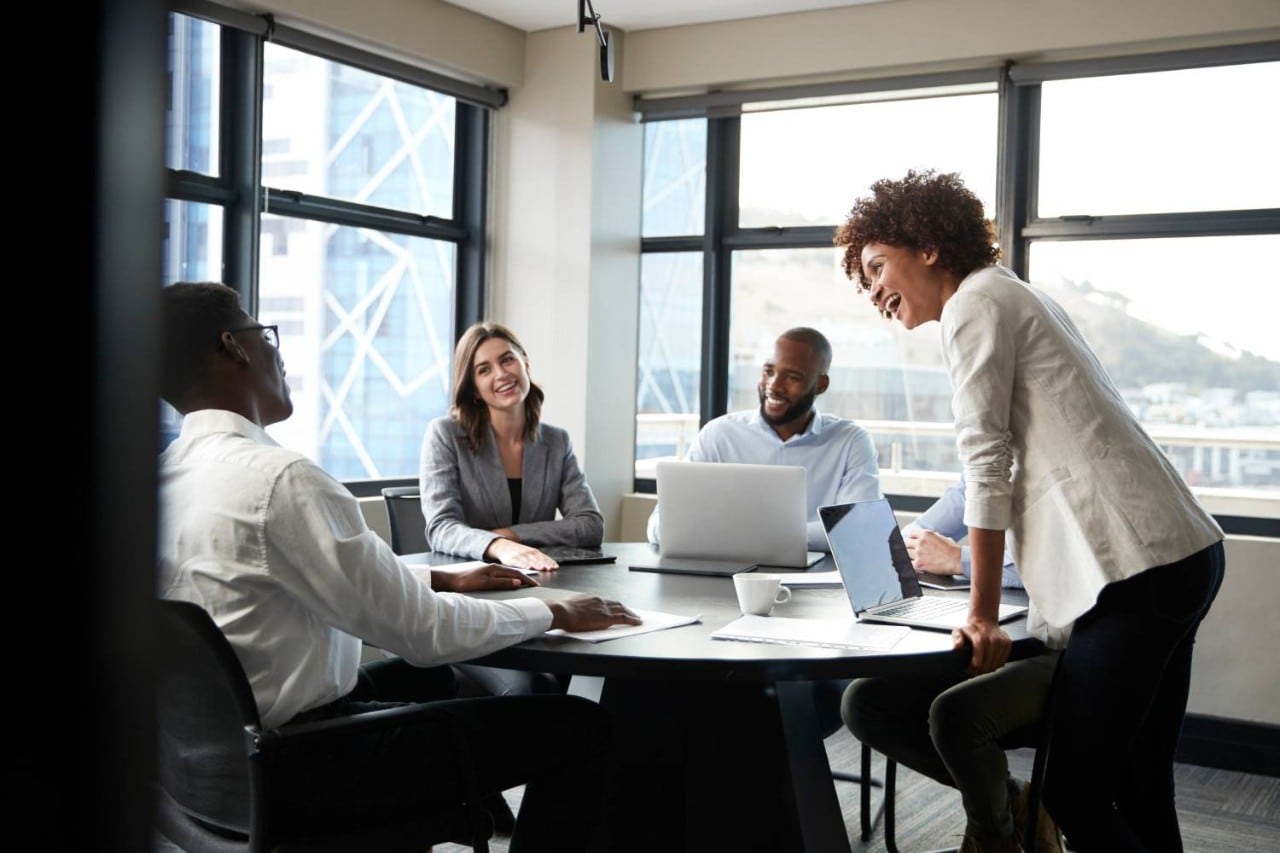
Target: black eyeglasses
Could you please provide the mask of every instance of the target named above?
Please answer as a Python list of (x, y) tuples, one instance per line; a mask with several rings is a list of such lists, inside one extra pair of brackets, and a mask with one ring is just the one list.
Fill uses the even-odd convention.
[(279, 349), (279, 340), (278, 325), (274, 324), (268, 325), (251, 325), (229, 330), (229, 332), (233, 334), (246, 331), (262, 330), (264, 340), (274, 347)]

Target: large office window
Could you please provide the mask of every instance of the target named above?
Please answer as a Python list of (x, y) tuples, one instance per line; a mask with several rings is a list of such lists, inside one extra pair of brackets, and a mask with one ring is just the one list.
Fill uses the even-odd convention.
[[(934, 325), (910, 332), (880, 319), (844, 275), (830, 238), (851, 204), (875, 179), (901, 177), (909, 168), (959, 172), (997, 222), (1006, 264), (1060, 301), (1080, 326), (1141, 422), (1188, 481), (1222, 513), (1275, 516), (1280, 508), (1280, 353), (1269, 325), (1280, 280), (1272, 261), (1280, 247), (1280, 161), (1271, 142), (1280, 137), (1280, 115), (1257, 102), (1257, 93), (1280, 89), (1280, 44), (1170, 54), (1099, 64), (1080, 62), (918, 78), (817, 87), (821, 90), (710, 95), (702, 118), (689, 98), (671, 99), (672, 119), (661, 99), (637, 102), (648, 126), (646, 170), (655, 170), (656, 126), (698, 125), (706, 142), (707, 188), (701, 233), (644, 231), (645, 267), (675, 251), (699, 275), (701, 318), (701, 407), (682, 410), (687, 428), (733, 409), (754, 407), (760, 361), (779, 331), (794, 325), (812, 325), (828, 335), (834, 348), (831, 387), (818, 406), (867, 425), (875, 438), (887, 492), (924, 495), (937, 493), (958, 474), (948, 385)], [(653, 461), (671, 449), (637, 442), (637, 488), (650, 488)], [(645, 433), (646, 386), (641, 382), (638, 436)], [(642, 277), (642, 303), (665, 282)]]
[[(421, 437), (428, 420), (447, 411), (452, 348), (458, 328), (480, 317), (487, 110), (501, 102), (501, 96), (276, 26), (268, 35), (266, 19), (228, 11), (216, 22), (178, 13), (170, 15), (169, 203), (167, 207), (165, 280), (221, 280), (237, 288), (260, 322), (278, 324), (295, 410), (292, 418), (269, 429), (279, 442), (310, 455), (335, 476), (349, 481), (416, 477)], [(176, 414), (164, 412), (166, 432), (178, 428)]]

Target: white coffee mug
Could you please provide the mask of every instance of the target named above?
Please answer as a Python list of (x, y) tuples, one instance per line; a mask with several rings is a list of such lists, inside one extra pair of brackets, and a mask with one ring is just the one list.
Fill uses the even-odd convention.
[(789, 588), (780, 584), (781, 579), (778, 575), (749, 572), (734, 574), (733, 579), (741, 611), (746, 614), (767, 616), (771, 614), (776, 604), (781, 604), (789, 601), (792, 592)]

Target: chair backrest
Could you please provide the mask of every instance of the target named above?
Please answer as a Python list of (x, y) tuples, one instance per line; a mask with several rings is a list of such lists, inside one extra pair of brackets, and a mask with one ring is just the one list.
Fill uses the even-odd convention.
[(250, 769), (246, 745), (246, 725), (258, 729), (260, 722), (250, 684), (229, 642), (204, 608), (190, 602), (158, 601), (158, 668), (156, 684), (157, 718), (157, 781), (163, 793), (186, 814), (203, 824), (247, 837), (250, 832), (252, 795)]
[(404, 486), (402, 487), (386, 487), (381, 490), (386, 505), (391, 542), (391, 546), (394, 552), (401, 555), (428, 551), (424, 518), (421, 507), (419, 486)]

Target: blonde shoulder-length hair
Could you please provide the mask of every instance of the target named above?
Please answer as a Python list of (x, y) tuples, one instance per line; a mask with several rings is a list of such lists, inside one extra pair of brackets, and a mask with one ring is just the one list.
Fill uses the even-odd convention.
[[(499, 323), (481, 322), (470, 326), (460, 338), (455, 349), (453, 364), (453, 402), (449, 413), (462, 428), (471, 452), (479, 452), (485, 443), (490, 424), (488, 408), (480, 398), (475, 385), (472, 369), (476, 351), (484, 342), (492, 338), (499, 338), (509, 342), (523, 360), (528, 371), (529, 359), (523, 346), (511, 330)], [(524, 402), (526, 440), (531, 440), (536, 436), (540, 420), (541, 407), (545, 395), (541, 388), (530, 380), (529, 392)]]

